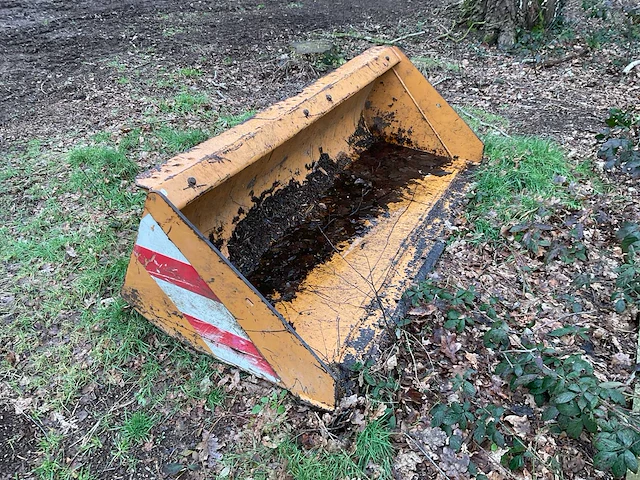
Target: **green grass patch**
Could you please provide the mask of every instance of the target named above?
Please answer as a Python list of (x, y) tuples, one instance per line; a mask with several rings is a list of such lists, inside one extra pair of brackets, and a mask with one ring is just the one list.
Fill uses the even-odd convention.
[(525, 220), (533, 215), (545, 200), (555, 197), (566, 201), (570, 199), (567, 190), (561, 185), (566, 181), (570, 182), (575, 180), (571, 169), (565, 158), (564, 154), (556, 144), (547, 140), (530, 137), (521, 137), (507, 138), (488, 135), (485, 139), (485, 154), (488, 160), (475, 176), (477, 184), (475, 197), (470, 214), (479, 217), (497, 218), (498, 222), (507, 223), (513, 220)]
[(240, 124), (251, 118), (256, 114), (255, 110), (248, 110), (248, 111), (235, 115), (220, 114), (215, 124), (216, 134)]
[(178, 70), (178, 74), (183, 77), (190, 78), (195, 77), (199, 77), (203, 75), (203, 73), (200, 69), (196, 68), (189, 67), (185, 68), (182, 68)]
[(558, 144), (551, 140), (534, 137), (506, 135), (504, 131), (508, 126), (508, 121), (502, 117), (469, 107), (457, 109), (473, 130), (479, 133), (485, 144), (484, 159), (474, 174), (475, 187), (471, 194), (471, 200), (467, 208), (467, 217), (474, 231), (476, 241), (495, 241), (501, 238), (501, 228), (548, 217), (556, 207), (572, 210), (580, 207), (580, 202), (571, 186), (581, 182), (591, 182), (595, 191), (603, 187), (597, 179), (589, 162), (574, 163), (570, 161)]
[(139, 444), (148, 440), (152, 429), (157, 421), (150, 415), (141, 411), (137, 411), (131, 414), (127, 414), (123, 423), (120, 428), (122, 434), (130, 443)]
[(194, 112), (202, 109), (207, 106), (209, 101), (207, 95), (200, 93), (193, 93), (185, 91), (182, 91), (169, 100), (161, 102), (159, 107), (162, 112), (169, 112), (183, 114)]
[(305, 451), (292, 441), (286, 441), (279, 446), (277, 451), (281, 461), (286, 462), (288, 473), (296, 480), (330, 480), (342, 478), (369, 478), (373, 469), (376, 473), (374, 478), (385, 479), (392, 478), (393, 449), (390, 439), (390, 433), (384, 421), (377, 420), (368, 424), (364, 430), (358, 434), (355, 444), (355, 452), (350, 455), (347, 451), (331, 452), (320, 450)]
[(162, 143), (163, 148), (170, 153), (178, 153), (187, 150), (208, 139), (209, 135), (204, 131), (199, 129), (190, 129), (182, 130), (174, 129), (165, 126), (156, 131), (155, 134)]

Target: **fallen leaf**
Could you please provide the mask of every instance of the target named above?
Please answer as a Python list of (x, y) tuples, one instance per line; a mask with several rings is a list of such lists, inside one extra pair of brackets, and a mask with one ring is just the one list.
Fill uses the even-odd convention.
[(622, 366), (627, 367), (631, 365), (631, 360), (629, 355), (621, 352), (617, 353), (612, 356), (612, 362), (615, 364)]
[(223, 455), (219, 451), (222, 446), (218, 441), (217, 437), (211, 434), (207, 442), (208, 460), (208, 468), (214, 468), (221, 459), (222, 461)]
[(531, 431), (531, 426), (529, 420), (527, 416), (508, 415), (504, 417), (505, 421), (512, 425), (516, 433), (520, 434), (522, 436), (528, 435)]
[(18, 415), (25, 413), (28, 409), (31, 404), (33, 399), (30, 397), (26, 398), (22, 397), (14, 401), (13, 402), (15, 413)]
[(408, 310), (407, 314), (411, 316), (425, 316), (429, 315), (433, 313), (437, 310), (436, 306), (432, 304), (428, 304), (424, 305), (419, 305), (412, 308)]
[(446, 332), (441, 336), (440, 347), (441, 351), (446, 357), (450, 359), (452, 363), (457, 363), (456, 352), (460, 350), (463, 344), (456, 342), (457, 335)]
[(417, 453), (413, 451), (406, 452), (403, 452), (397, 455), (394, 465), (394, 470), (397, 474), (397, 477), (401, 480), (412, 480), (417, 478), (416, 469), (418, 464), (422, 463), (423, 461)]
[(388, 372), (389, 371), (393, 370), (398, 364), (397, 357), (395, 354), (388, 358), (388, 359), (385, 364), (385, 368)]

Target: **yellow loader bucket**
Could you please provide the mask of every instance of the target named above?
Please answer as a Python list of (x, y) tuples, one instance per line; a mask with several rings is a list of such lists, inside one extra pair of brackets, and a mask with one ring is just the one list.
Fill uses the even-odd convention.
[(281, 386), (308, 403), (333, 410), (339, 393), (342, 365), (358, 361), (371, 352), (379, 333), (394, 322), (403, 292), (418, 275), (445, 222), (437, 215), (448, 187), (468, 162), (481, 161), (483, 144), (398, 48), (374, 47), (308, 87), (301, 94), (270, 107), (252, 119), (180, 155), (138, 178), (138, 185), (149, 191), (122, 293), (135, 309), (166, 332), (225, 362)]

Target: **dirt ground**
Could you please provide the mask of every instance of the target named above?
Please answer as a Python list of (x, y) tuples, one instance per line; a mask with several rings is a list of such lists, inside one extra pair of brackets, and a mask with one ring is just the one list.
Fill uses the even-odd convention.
[[(508, 119), (510, 133), (536, 135), (558, 141), (573, 159), (594, 156), (594, 135), (600, 128), (609, 108), (638, 103), (640, 88), (638, 69), (625, 76), (622, 70), (639, 50), (610, 44), (587, 49), (587, 32), (598, 26), (597, 20), (585, 19), (578, 0), (567, 2), (567, 20), (576, 22), (572, 35), (544, 47), (502, 52), (483, 43), (480, 34), (452, 26), (457, 14), (457, 2), (445, 0), (434, 2), (375, 0), (253, 1), (241, 0), (186, 3), (166, 0), (64, 2), (60, 0), (6, 1), (0, 3), (0, 155), (21, 151), (32, 139), (40, 139), (46, 147), (63, 152), (101, 131), (124, 132), (145, 117), (156, 100), (176, 92), (179, 87), (163, 83), (175, 69), (197, 67), (204, 75), (184, 80), (189, 91), (208, 91), (210, 110), (236, 113), (264, 107), (296, 93), (324, 73), (325, 66), (293, 54), (291, 42), (318, 38), (331, 39), (341, 58), (349, 59), (375, 43), (363, 37), (390, 40), (423, 31), (398, 42), (411, 58), (436, 58), (437, 64), (424, 66), (423, 72), (451, 104), (485, 110)], [(137, 454), (139, 462), (134, 475), (124, 467), (115, 467), (109, 457), (111, 445), (98, 450), (91, 464), (98, 478), (162, 478), (174, 476), (166, 466), (208, 448), (213, 456), (219, 447), (211, 447), (215, 432), (222, 445), (245, 441), (242, 431), (248, 423), (254, 432), (276, 421), (273, 417), (250, 421), (244, 413), (253, 406), (248, 398), (264, 396), (270, 386), (252, 379), (238, 389), (236, 372), (220, 366), (221, 386), (234, 385), (235, 392), (223, 407), (212, 412), (194, 400), (182, 413), (162, 412), (171, 421), (154, 429), (156, 445), (144, 445)], [(0, 393), (0, 445), (11, 439), (12, 451), (0, 448), (0, 478), (36, 478), (30, 473), (43, 456), (35, 453), (42, 438), (40, 428), (55, 425), (53, 421), (34, 424), (16, 405), (18, 395), (4, 380)], [(70, 453), (102, 413), (114, 414), (130, 401), (130, 388), (115, 389), (96, 382), (83, 386), (81, 397), (73, 400), (69, 415), (85, 412), (73, 437), (65, 440)], [(434, 275), (440, 278), (469, 277), (469, 262), (487, 267), (490, 255), (471, 251), (467, 257), (450, 249)], [(287, 429), (319, 428), (320, 417), (289, 399), (286, 407), (297, 423)], [(626, 333), (635, 328), (630, 318), (619, 319), (619, 349), (633, 358), (636, 340)], [(0, 321), (8, 324), (13, 318), (9, 312), (15, 286), (0, 282)], [(513, 281), (512, 276), (486, 268), (483, 279), (502, 285)], [(168, 157), (160, 154), (136, 159), (143, 169)], [(149, 344), (163, 344), (169, 340), (156, 331), (147, 337)], [(206, 478), (207, 472), (181, 472), (181, 478)], [(203, 431), (202, 418), (213, 415), (212, 428)], [(425, 465), (420, 478), (434, 478), (436, 473)], [(419, 413), (424, 401), (420, 399), (414, 413)], [(586, 447), (578, 456), (589, 456)], [(159, 382), (172, 383), (165, 375)], [(0, 350), (7, 358), (12, 352)], [(66, 459), (71, 466), (75, 457)]]

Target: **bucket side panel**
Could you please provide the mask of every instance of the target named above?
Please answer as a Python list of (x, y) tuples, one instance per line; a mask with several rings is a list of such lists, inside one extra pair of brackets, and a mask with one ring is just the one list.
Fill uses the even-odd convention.
[(155, 191), (148, 195), (147, 206), (149, 212), (170, 240), (189, 261), (194, 268), (211, 289), (247, 335), (251, 342), (281, 380), (281, 385), (302, 399), (314, 405), (324, 408), (333, 409), (335, 405), (336, 385), (331, 372), (277, 313), (201, 235), (194, 228), (180, 212), (169, 204), (163, 196)]
[(370, 129), (384, 138), (389, 142), (425, 151), (456, 160), (478, 162), (482, 159), (483, 144), (455, 111), (404, 55), (398, 51), (402, 59), (393, 69), (384, 74), (375, 82), (365, 110), (365, 118)]
[(178, 248), (166, 235), (148, 211), (142, 218), (123, 292), (124, 296), (144, 315), (170, 334), (191, 343), (194, 347), (213, 355), (219, 359), (267, 380), (278, 383), (279, 379), (235, 319)]

